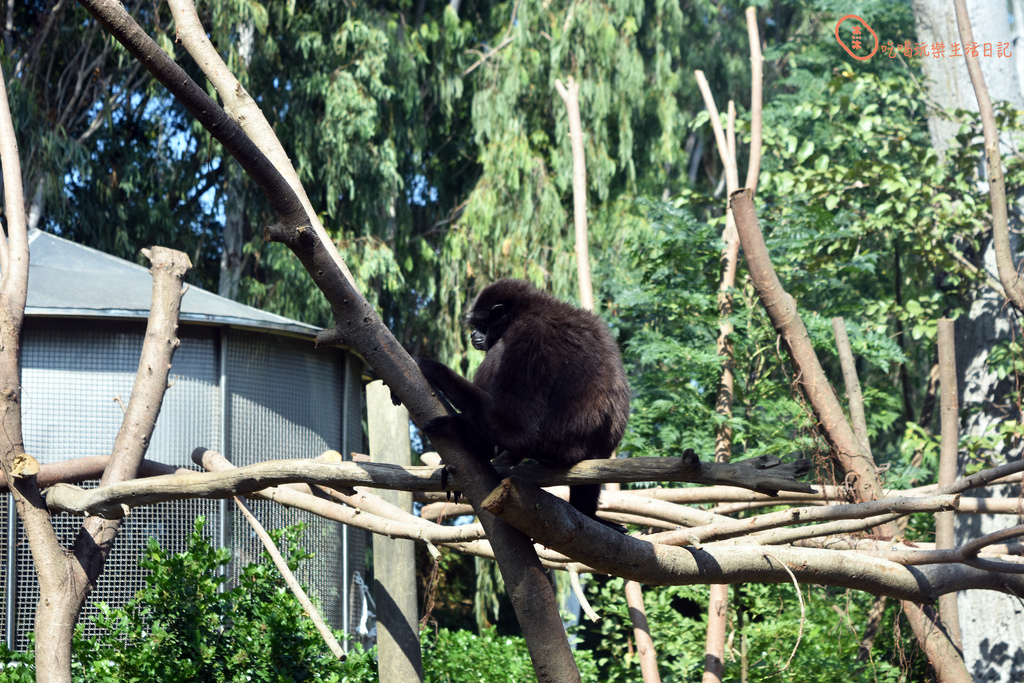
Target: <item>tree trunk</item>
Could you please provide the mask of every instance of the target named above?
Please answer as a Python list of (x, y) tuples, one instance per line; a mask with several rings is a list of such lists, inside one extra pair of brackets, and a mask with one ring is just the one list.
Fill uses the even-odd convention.
[[(1006, 303), (993, 289), (981, 289), (967, 307), (967, 314), (956, 321), (957, 378), (959, 401), (964, 417), (961, 433), (967, 437), (993, 433), (1005, 419), (1019, 419), (1019, 415), (1008, 415), (1000, 407), (1005, 401), (1011, 382), (1000, 382), (986, 363), (993, 346), (1013, 333), (1011, 320), (1006, 314)], [(1024, 667), (1024, 611), (1018, 599), (988, 591), (959, 592), (958, 601), (964, 660), (975, 681), (999, 683), (1022, 680)], [(964, 59), (921, 59), (932, 99), (943, 107), (979, 111)], [(953, 4), (943, 0), (912, 0), (919, 43), (960, 42)], [(968, 0), (968, 9), (977, 42), (983, 43), (1014, 43), (1006, 4), (989, 0)], [(993, 101), (1008, 100), (1018, 108), (1024, 107), (1016, 59), (980, 59), (984, 77)], [(1016, 524), (1012, 515), (956, 515), (955, 522), (956, 544)], [(933, 146), (942, 154), (948, 149), (960, 125), (932, 115), (928, 120)], [(992, 274), (997, 271), (993, 246), (990, 239), (983, 246), (983, 267)], [(1020, 446), (1015, 445), (995, 454), (996, 465), (1020, 456)], [(1016, 496), (1010, 486), (979, 489), (977, 495)], [(967, 461), (967, 453), (960, 451), (957, 471), (962, 477)], [(1003, 145), (1013, 143), (1004, 135)]]

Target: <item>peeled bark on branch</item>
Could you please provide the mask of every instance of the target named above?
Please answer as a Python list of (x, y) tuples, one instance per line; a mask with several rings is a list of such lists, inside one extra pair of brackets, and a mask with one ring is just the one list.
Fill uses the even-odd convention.
[[(46, 491), (46, 503), (51, 510), (116, 519), (122, 517), (128, 508), (190, 498), (226, 498), (249, 493), (272, 486), (295, 483), (317, 484), (337, 488), (360, 486), (411, 491), (463, 490), (463, 483), (450, 478), (443, 484), (443, 468), (430, 466), (404, 467), (383, 463), (351, 462), (319, 462), (307, 460), (281, 460), (259, 463), (217, 473), (182, 472), (93, 489), (84, 489), (68, 484), (57, 484)], [(813, 490), (810, 486), (786, 475), (803, 475), (810, 464), (805, 461), (783, 463), (772, 457), (755, 458), (733, 465), (701, 463), (694, 457), (690, 459), (668, 458), (632, 458), (617, 460), (585, 461), (568, 470), (558, 470), (531, 463), (512, 468), (502, 468), (503, 475), (512, 472), (541, 486), (586, 483), (656, 481), (683, 481), (701, 483), (728, 483), (761, 491), (776, 491), (784, 487), (804, 491)]]

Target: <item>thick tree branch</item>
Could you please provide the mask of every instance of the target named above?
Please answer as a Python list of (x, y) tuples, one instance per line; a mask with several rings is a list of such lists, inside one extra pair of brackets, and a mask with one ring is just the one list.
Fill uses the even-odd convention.
[[(337, 327), (317, 340), (323, 343), (345, 342), (357, 350), (408, 409), (417, 425), (447, 413), (408, 354), (404, 351), (368, 303), (347, 280), (335, 247), (314, 231), (298, 197), (279, 172), (231, 119), (140, 29), (119, 3), (112, 0), (82, 0), (82, 4), (199, 119), (238, 161), (263, 190), (278, 215), (279, 223), (265, 230), (265, 237), (284, 243), (295, 252), (332, 307)], [(524, 535), (478, 508), (478, 513), (492, 543), (510, 596), (530, 651), (540, 683), (580, 680), (566, 638), (551, 638), (552, 633), (563, 633), (554, 594), (530, 541)], [(436, 439), (436, 443), (467, 499), (477, 506), (499, 481), (489, 462), (466, 451), (455, 438)]]
[[(854, 497), (861, 503), (881, 498), (883, 493), (873, 459), (856, 437), (823, 370), (792, 297), (785, 292), (771, 262), (757, 218), (750, 192), (742, 189), (730, 197), (752, 282), (767, 313), (786, 348), (797, 373), (797, 382), (811, 407), (826, 438), (832, 447), (832, 456), (846, 473), (854, 476)], [(903, 606), (914, 632), (943, 682), (969, 683), (970, 679), (962, 658), (933, 611), (906, 601)], [(879, 528), (882, 534), (895, 537), (899, 531), (890, 522)]]
[[(12, 493), (31, 548), (42, 596), (53, 596), (68, 578), (68, 561), (49, 521), (49, 515), (34, 479), (39, 469), (38, 462), (24, 451), (21, 405), (20, 349), (28, 282), (29, 254), (20, 161), (4, 78), (0, 75), (0, 164), (3, 172), (7, 223), (7, 238), (0, 237), (0, 263), (3, 267), (0, 282), (0, 466), (12, 488)], [(70, 683), (70, 641), (74, 626), (74, 618), (57, 622), (50, 618), (41, 634), (37, 611), (37, 643), (54, 641), (48, 652), (38, 647), (36, 659), (37, 671), (55, 683)]]
[(845, 471), (856, 474), (855, 491), (860, 501), (873, 500), (882, 497), (882, 490), (875, 473), (875, 464), (854, 434), (815, 353), (809, 336), (792, 297), (785, 292), (773, 268), (749, 192), (743, 189), (732, 195), (731, 200), (751, 279), (771, 322), (780, 336), (797, 371), (797, 382), (821, 425), (824, 435), (833, 447), (833, 455)]
[[(938, 475), (938, 486), (943, 487), (951, 485), (956, 480), (959, 437), (959, 418), (957, 376), (955, 356), (954, 321), (943, 317), (937, 324), (937, 340), (941, 394), (940, 411), (941, 436)], [(957, 596), (947, 595), (939, 599), (939, 611), (954, 643), (962, 650), (962, 643)], [(935, 539), (938, 550), (955, 548), (954, 515), (951, 511), (935, 514)]]
[(536, 487), (513, 477), (502, 482), (502, 486), (487, 499), (485, 506), (530, 534), (536, 541), (597, 571), (652, 585), (683, 585), (750, 582), (779, 583), (791, 581), (790, 573), (778, 563), (783, 563), (800, 582), (839, 586), (919, 602), (933, 602), (939, 595), (969, 587), (1015, 593), (1024, 588), (1024, 576), (997, 574), (959, 565), (934, 565), (923, 567), (907, 567), (851, 552), (806, 548), (772, 547), (770, 560), (764, 548), (757, 546), (732, 546), (674, 547), (648, 543), (613, 531), (593, 522)]

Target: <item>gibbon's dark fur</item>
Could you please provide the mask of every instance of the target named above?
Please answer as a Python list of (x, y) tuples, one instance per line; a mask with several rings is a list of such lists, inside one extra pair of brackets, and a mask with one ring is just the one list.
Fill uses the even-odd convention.
[[(428, 436), (458, 430), (469, 446), (493, 457), (507, 450), (510, 465), (529, 457), (551, 467), (568, 468), (584, 460), (608, 458), (622, 439), (629, 413), (630, 392), (617, 345), (605, 323), (594, 314), (562, 302), (524, 281), (507, 279), (490, 284), (477, 297), (468, 316), (473, 346), (487, 352), (471, 383), (437, 361), (417, 359), (426, 378), (460, 413), (432, 421), (423, 427)], [(572, 486), (569, 502), (581, 513), (596, 519), (599, 485)]]

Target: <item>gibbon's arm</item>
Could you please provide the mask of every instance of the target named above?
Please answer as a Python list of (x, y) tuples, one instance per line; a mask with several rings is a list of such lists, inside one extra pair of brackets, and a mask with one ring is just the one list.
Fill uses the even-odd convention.
[(460, 413), (433, 419), (422, 426), (422, 430), (430, 437), (448, 435), (456, 437), (469, 449), (488, 459), (494, 456), (495, 444), (483, 427), (485, 415), (491, 404), (491, 397), (487, 392), (460, 376), (443, 364), (429, 359), (417, 358), (416, 360), (424, 376), (433, 387), (442, 394), (449, 408), (455, 407)]
[(490, 406), (491, 398), (487, 392), (466, 379), (460, 376), (442, 363), (430, 359), (416, 358), (417, 362), (423, 375), (434, 388), (442, 393), (455, 409), (464, 414), (473, 421), (480, 419)]

